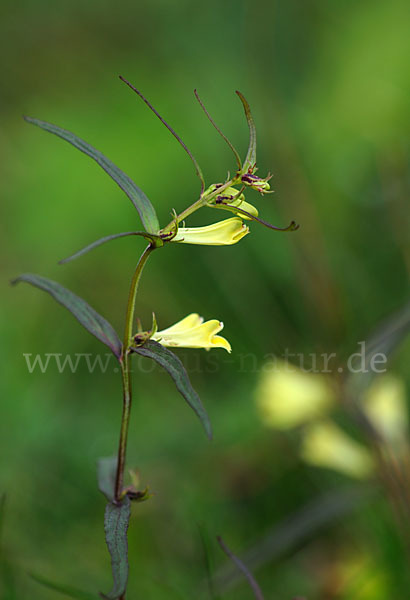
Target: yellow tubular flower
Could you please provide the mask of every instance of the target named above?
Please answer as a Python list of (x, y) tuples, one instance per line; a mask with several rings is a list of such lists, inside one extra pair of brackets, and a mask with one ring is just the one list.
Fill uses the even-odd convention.
[(389, 374), (390, 375), (383, 375), (376, 379), (367, 391), (363, 400), (363, 409), (372, 424), (383, 438), (385, 442), (389, 443), (397, 448), (404, 445), (408, 434), (408, 422), (406, 393), (404, 381), (399, 378)]
[(156, 332), (151, 339), (158, 342), (167, 347), (198, 348), (204, 348), (208, 350), (212, 348), (223, 348), (231, 353), (231, 346), (227, 340), (221, 336), (217, 335), (223, 328), (223, 323), (215, 319), (204, 322), (203, 318), (194, 312), (170, 327), (164, 330)]
[(231, 245), (240, 241), (243, 237), (249, 233), (249, 228), (245, 226), (241, 218), (234, 217), (207, 226), (190, 228), (180, 227), (176, 235), (171, 241), (190, 244), (209, 245)]

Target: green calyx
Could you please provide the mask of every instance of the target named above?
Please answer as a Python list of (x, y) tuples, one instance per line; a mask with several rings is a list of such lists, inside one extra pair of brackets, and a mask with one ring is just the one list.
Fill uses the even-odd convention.
[(154, 311), (152, 314), (152, 324), (151, 329), (147, 331), (142, 331), (141, 323), (138, 319), (138, 330), (137, 334), (133, 338), (133, 343), (131, 347), (139, 347), (143, 345), (158, 331), (158, 327), (156, 317)]

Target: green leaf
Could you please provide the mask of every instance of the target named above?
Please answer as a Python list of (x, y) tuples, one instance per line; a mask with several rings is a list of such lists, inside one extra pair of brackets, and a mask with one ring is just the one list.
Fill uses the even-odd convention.
[(240, 91), (236, 91), (237, 94), (242, 102), (248, 124), (250, 137), (248, 151), (244, 162), (243, 169), (243, 173), (247, 172), (250, 167), (254, 167), (256, 163), (256, 129), (254, 121), (251, 112), (250, 107), (247, 101)]
[(111, 562), (114, 585), (111, 591), (107, 594), (100, 594), (103, 599), (110, 600), (117, 600), (126, 591), (128, 576), (128, 552), (127, 533), (131, 511), (131, 501), (126, 495), (120, 504), (111, 502), (107, 505), (105, 512), (104, 523), (106, 542), (111, 558)]
[(104, 494), (108, 501), (112, 501), (115, 496), (115, 485), (117, 465), (117, 456), (112, 457), (103, 457), (97, 460), (97, 477), (99, 490)]
[(130, 199), (139, 213), (143, 225), (147, 232), (156, 234), (160, 228), (157, 216), (154, 208), (148, 198), (140, 188), (119, 168), (101, 153), (86, 142), (74, 134), (51, 123), (28, 117), (24, 117), (26, 121), (39, 127), (63, 139), (96, 161), (103, 169), (118, 185)]
[(199, 418), (209, 439), (212, 439), (212, 428), (207, 414), (198, 395), (193, 388), (191, 384), (187, 373), (180, 359), (173, 353), (159, 343), (149, 339), (143, 346), (132, 348), (132, 351), (138, 354), (149, 358), (155, 361), (168, 372), (174, 381), (178, 390)]
[(149, 240), (153, 245), (158, 247), (163, 245), (163, 241), (161, 237), (153, 234), (149, 234), (145, 232), (134, 231), (132, 232), (126, 232), (115, 234), (110, 235), (99, 239), (83, 248), (66, 258), (59, 261), (59, 264), (64, 264), (69, 262), (87, 253), (93, 249), (105, 243), (118, 238), (130, 236), (134, 235), (143, 237)]
[(56, 282), (34, 274), (27, 273), (20, 276), (11, 282), (13, 285), (22, 282), (26, 282), (47, 292), (58, 302), (68, 309), (74, 316), (87, 330), (111, 349), (117, 358), (121, 357), (122, 348), (122, 344), (116, 332), (109, 322), (100, 315), (81, 298), (76, 295)]
[(30, 575), (32, 579), (48, 588), (52, 589), (59, 592), (64, 595), (77, 600), (97, 600), (98, 598), (96, 595), (86, 592), (80, 590), (72, 586), (53, 582), (42, 576), (42, 575), (31, 573)]

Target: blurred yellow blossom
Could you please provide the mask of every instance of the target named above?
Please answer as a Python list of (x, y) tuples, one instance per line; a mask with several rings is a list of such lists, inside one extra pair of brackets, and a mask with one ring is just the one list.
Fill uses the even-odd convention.
[(408, 418), (405, 387), (404, 382), (399, 378), (391, 374), (378, 377), (370, 387), (364, 397), (363, 402), (363, 408), (369, 420), (385, 441), (393, 445), (399, 445), (405, 441), (408, 429)]
[(256, 391), (256, 401), (264, 421), (267, 425), (279, 429), (288, 429), (320, 416), (327, 412), (334, 402), (334, 390), (326, 377), (316, 373), (307, 373), (286, 362), (280, 362), (266, 364)]
[(335, 424), (330, 421), (323, 421), (318, 423), (308, 426), (304, 433), (301, 451), (301, 456), (306, 462), (315, 466), (329, 468), (359, 479), (366, 478), (371, 475), (374, 467), (372, 456), (366, 448), (354, 440)]
[(386, 600), (389, 596), (389, 591), (392, 583), (386, 571), (383, 566), (374, 560), (369, 552), (355, 552), (349, 547), (345, 555), (337, 564), (337, 574), (340, 581), (340, 592), (342, 592), (341, 598), (354, 598), (354, 600)]

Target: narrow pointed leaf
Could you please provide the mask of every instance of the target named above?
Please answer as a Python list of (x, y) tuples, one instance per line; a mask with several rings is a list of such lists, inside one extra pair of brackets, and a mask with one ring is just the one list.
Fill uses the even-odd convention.
[(28, 273), (20, 276), (10, 283), (15, 284), (21, 282), (25, 282), (39, 288), (48, 293), (59, 303), (69, 310), (78, 321), (93, 335), (111, 349), (116, 357), (119, 358), (122, 351), (122, 344), (116, 332), (109, 322), (95, 311), (91, 306), (82, 299), (58, 283), (49, 279), (33, 274)]
[(159, 343), (149, 339), (143, 346), (132, 348), (133, 352), (151, 359), (155, 361), (168, 372), (174, 381), (177, 388), (180, 393), (199, 418), (209, 439), (212, 439), (212, 428), (207, 414), (198, 395), (192, 386), (185, 368), (179, 358), (173, 353)]
[(243, 168), (243, 172), (247, 172), (250, 167), (254, 167), (256, 163), (256, 129), (254, 121), (251, 112), (250, 107), (247, 101), (240, 91), (236, 91), (237, 94), (242, 102), (248, 124), (250, 137), (248, 151), (244, 163)]
[(66, 258), (59, 261), (59, 264), (64, 264), (70, 262), (94, 249), (95, 248), (103, 244), (112, 240), (120, 238), (134, 235), (143, 237), (148, 240), (154, 245), (158, 246), (163, 245), (163, 241), (160, 236), (155, 235), (144, 232), (136, 231), (131, 232), (125, 232), (106, 236), (97, 240), (83, 248)]
[(76, 600), (98, 600), (98, 596), (78, 589), (69, 585), (57, 583), (49, 580), (41, 575), (32, 573), (30, 575), (32, 579), (48, 588), (59, 592), (67, 597), (72, 598)]
[(98, 459), (97, 466), (97, 477), (99, 490), (104, 494), (108, 501), (112, 501), (115, 496), (115, 484), (117, 464), (117, 456), (112, 457), (105, 457)]
[(114, 584), (112, 590), (107, 594), (100, 594), (103, 599), (110, 600), (116, 600), (123, 595), (127, 587), (128, 573), (128, 550), (127, 533), (131, 511), (131, 501), (126, 495), (120, 504), (110, 502), (107, 506), (105, 512), (104, 523), (106, 542), (111, 558), (111, 564)]
[(139, 213), (142, 223), (147, 232), (154, 234), (158, 232), (160, 227), (155, 210), (148, 198), (142, 190), (120, 169), (110, 160), (101, 153), (86, 142), (71, 132), (50, 123), (29, 117), (24, 117), (26, 121), (39, 127), (63, 139), (96, 161), (103, 169), (117, 184), (125, 193), (130, 199)]

